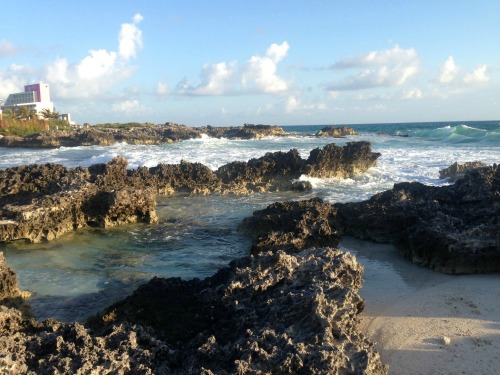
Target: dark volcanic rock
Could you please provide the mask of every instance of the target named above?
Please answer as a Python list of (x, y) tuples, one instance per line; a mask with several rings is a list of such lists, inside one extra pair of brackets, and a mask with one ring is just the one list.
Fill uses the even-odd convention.
[(290, 374), (303, 373), (352, 373), (385, 374), (386, 370), (373, 347), (357, 330), (355, 317), (363, 307), (363, 302), (357, 293), (362, 281), (362, 268), (351, 255), (329, 248), (305, 250), (292, 255), (281, 251), (233, 261), (228, 268), (205, 280), (154, 279), (138, 289), (133, 295), (110, 307), (102, 317), (93, 319), (91, 326), (96, 327), (127, 321), (151, 326), (173, 350), (167, 360), (171, 373), (182, 374), (214, 373), (233, 374), (276, 373)]
[(37, 165), (8, 169), (0, 172), (1, 181), (0, 186), (0, 242), (8, 242), (18, 240), (24, 240), (35, 243), (51, 240), (73, 230), (90, 226), (103, 228), (137, 222), (153, 223), (157, 220), (155, 211), (156, 201), (156, 190), (147, 187), (133, 188), (127, 186), (126, 160), (118, 157), (106, 164), (93, 166), (88, 169), (80, 168), (69, 170), (61, 166), (49, 164), (43, 166)]
[(341, 138), (350, 135), (356, 135), (358, 134), (353, 128), (345, 126), (327, 126), (320, 130), (316, 133), (316, 136), (327, 137)]
[(91, 226), (104, 228), (128, 223), (143, 222), (151, 223), (156, 221), (155, 204), (156, 194), (169, 195), (177, 193), (186, 194), (200, 194), (221, 193), (248, 194), (256, 192), (297, 189), (293, 182), (303, 174), (327, 177), (349, 177), (366, 170), (376, 163), (377, 153), (372, 153), (368, 142), (359, 142), (340, 147), (333, 144), (311, 151), (308, 161), (302, 159), (297, 151), (268, 153), (262, 157), (245, 162), (232, 162), (221, 167), (215, 172), (200, 163), (182, 162), (176, 165), (161, 164), (152, 168), (141, 167), (135, 170), (127, 170), (127, 161), (119, 156), (105, 164), (98, 164), (85, 168), (68, 169), (62, 166), (53, 164), (24, 166), (0, 171), (0, 243), (22, 239), (32, 242), (39, 242), (51, 240), (73, 230)]
[(309, 374), (351, 373), (356, 374), (386, 374), (387, 370), (372, 344), (357, 331), (356, 316), (364, 306), (358, 293), (362, 280), (362, 269), (353, 256), (331, 248), (305, 250), (292, 256), (281, 251), (237, 260), (212, 277), (205, 280), (153, 279), (124, 300), (110, 307), (105, 315), (96, 318), (87, 327), (78, 323), (61, 323), (51, 319), (41, 323), (23, 317), (18, 310), (0, 305), (0, 367), (8, 372), (22, 374), (87, 373), (158, 374), (252, 374), (258, 373)]
[(216, 127), (208, 126), (205, 128), (201, 128), (202, 132), (206, 132), (210, 136), (216, 138), (243, 139), (256, 139), (273, 136), (285, 136), (286, 132), (279, 126), (263, 125), (243, 124), (245, 125), (242, 127)]
[(251, 250), (254, 254), (271, 250), (281, 249), (290, 252), (296, 252), (311, 247), (337, 247), (340, 239), (334, 226), (334, 220), (336, 211), (331, 204), (325, 203), (318, 198), (305, 201), (298, 201), (272, 204), (263, 210), (255, 211), (251, 217), (245, 218), (239, 228), (253, 236), (253, 242)]
[(439, 178), (442, 179), (447, 178), (454, 181), (463, 176), (467, 171), (478, 168), (484, 167), (487, 165), (479, 161), (472, 162), (466, 162), (463, 164), (459, 164), (456, 162), (450, 166), (446, 168), (439, 171)]
[(453, 185), (441, 187), (432, 187), (417, 183), (404, 183), (396, 184), (393, 189), (376, 195), (366, 201), (357, 203), (337, 204), (338, 218), (345, 233), (358, 237), (383, 242), (394, 242), (403, 256), (418, 264), (424, 265), (446, 273), (459, 273), (496, 272), (500, 271), (500, 169), (498, 165), (471, 170)]
[(376, 161), (381, 153), (372, 153), (370, 142), (349, 142), (346, 146), (340, 147), (333, 144), (326, 145), (323, 149), (318, 149), (312, 150), (308, 159), (305, 174), (312, 177), (329, 178), (349, 178), (366, 171), (371, 167), (376, 165)]

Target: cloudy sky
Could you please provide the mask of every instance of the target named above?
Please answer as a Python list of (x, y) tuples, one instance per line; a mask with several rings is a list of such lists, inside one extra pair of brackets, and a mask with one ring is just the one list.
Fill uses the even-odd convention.
[(60, 113), (70, 112), (73, 119), (80, 123), (143, 121), (162, 123), (169, 121), (191, 125), (240, 125), (244, 123), (289, 124), (339, 124), (500, 119), (500, 0), (411, 1), (335, 0), (288, 1), (240, 0), (200, 1), (135, 0), (105, 1), (24, 0), (22, 3), (0, 0), (3, 17), (0, 26), (0, 98), (5, 100), (9, 93), (22, 91), (25, 84), (40, 81), (49, 83), (54, 104)]

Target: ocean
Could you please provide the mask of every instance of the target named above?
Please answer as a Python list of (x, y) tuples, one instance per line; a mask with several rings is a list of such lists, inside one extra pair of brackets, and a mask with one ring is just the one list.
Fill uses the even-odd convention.
[[(313, 190), (308, 192), (262, 193), (244, 196), (159, 197), (157, 211), (161, 221), (154, 225), (136, 225), (104, 230), (95, 229), (76, 232), (46, 244), (29, 244), (17, 243), (0, 245), (10, 266), (17, 272), (20, 288), (34, 292), (31, 302), (33, 310), (38, 319), (53, 317), (63, 321), (82, 320), (129, 293), (138, 285), (154, 276), (189, 278), (210, 276), (233, 259), (247, 254), (251, 242), (237, 231), (237, 227), (243, 218), (274, 202), (319, 197), (331, 203), (364, 200), (377, 193), (392, 188), (396, 182), (416, 181), (435, 186), (446, 185), (448, 181), (439, 179), (439, 171), (455, 162), (480, 161), (489, 164), (500, 163), (500, 121), (464, 121), (457, 122), (382, 124), (368, 124), (350, 125), (360, 134), (341, 139), (314, 137), (315, 133), (325, 126), (282, 126), (291, 135), (287, 137), (273, 137), (256, 140), (236, 140), (204, 138), (156, 146), (144, 146), (121, 143), (110, 146), (77, 147), (48, 150), (20, 149), (0, 149), (0, 168), (37, 163), (59, 163), (69, 167), (83, 166), (110, 161), (115, 156), (123, 156), (129, 161), (129, 168), (144, 166), (152, 167), (160, 163), (176, 164), (183, 160), (202, 163), (213, 169), (235, 160), (245, 161), (262, 156), (267, 152), (287, 151), (295, 147), (305, 159), (312, 149), (331, 143), (344, 146), (347, 142), (364, 140), (371, 142), (373, 151), (382, 153), (377, 165), (364, 174), (351, 179), (314, 179), (302, 176), (313, 184)], [(371, 267), (394, 273), (389, 265), (371, 260)]]

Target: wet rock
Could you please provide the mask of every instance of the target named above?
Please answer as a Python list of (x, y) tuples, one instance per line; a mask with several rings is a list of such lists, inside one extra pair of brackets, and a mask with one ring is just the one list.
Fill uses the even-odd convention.
[(13, 298), (21, 296), (21, 292), (18, 287), (16, 274), (7, 266), (3, 252), (0, 252), (0, 302), (7, 298)]
[(396, 184), (393, 189), (376, 195), (366, 201), (357, 203), (337, 204), (338, 218), (342, 230), (346, 233), (360, 238), (373, 240), (379, 242), (393, 242), (398, 248), (402, 255), (415, 263), (423, 265), (445, 273), (483, 273), (500, 271), (500, 169), (497, 165), (469, 171), (453, 185), (438, 187), (427, 186), (416, 182)]
[(311, 182), (307, 181), (294, 181), (292, 184), (292, 190), (299, 191), (305, 191), (312, 190), (313, 186), (312, 186)]
[(238, 190), (244, 192), (289, 190), (293, 189), (293, 180), (297, 179), (304, 174), (312, 177), (331, 178), (344, 178), (351, 177), (364, 172), (376, 164), (376, 160), (381, 154), (372, 152), (369, 142), (351, 142), (342, 147), (331, 144), (312, 150), (307, 160), (302, 159), (296, 149), (285, 152), (268, 153), (263, 157), (245, 162), (233, 162), (220, 167), (216, 172), (223, 184), (229, 185), (229, 189)]
[(318, 198), (305, 201), (297, 201), (271, 204), (264, 210), (255, 211), (251, 217), (245, 218), (241, 224), (239, 229), (250, 235), (253, 239), (251, 251), (254, 254), (279, 249), (289, 252), (296, 252), (311, 247), (322, 247), (326, 246), (337, 247), (340, 240), (334, 225), (336, 211), (331, 204), (325, 203)]
[(459, 164), (456, 162), (450, 166), (439, 171), (439, 178), (442, 179), (447, 178), (451, 180), (451, 181), (455, 181), (459, 178), (463, 176), (467, 171), (478, 168), (484, 167), (487, 165), (479, 161), (472, 162), (466, 162), (463, 164)]
[(199, 163), (182, 162), (175, 165), (161, 164), (151, 168), (142, 167), (134, 170), (127, 170), (127, 161), (121, 157), (114, 158), (111, 162), (93, 165), (88, 168), (69, 169), (54, 164), (23, 166), (0, 171), (0, 242), (23, 240), (34, 242), (48, 241), (74, 230), (87, 227), (99, 227), (103, 228), (137, 222), (156, 223), (155, 202), (156, 194), (168, 195), (175, 194), (248, 194), (256, 192), (294, 190), (293, 182), (303, 174), (326, 177), (350, 177), (367, 169), (376, 163), (377, 153), (372, 153), (368, 142), (359, 142), (340, 147), (332, 144), (312, 151), (308, 160), (302, 159), (297, 151), (268, 153), (261, 157), (245, 162), (231, 162), (214, 171)]
[(316, 133), (316, 136), (325, 137), (343, 138), (344, 137), (350, 135), (356, 135), (358, 134), (353, 128), (345, 126), (327, 126), (320, 130)]
[(376, 165), (376, 161), (380, 154), (371, 151), (371, 146), (369, 142), (349, 142), (346, 146), (340, 147), (333, 144), (326, 145), (323, 149), (318, 149), (312, 150), (306, 164), (305, 174), (312, 177), (327, 178), (349, 178), (366, 171), (371, 167)]
[[(31, 294), (31, 293), (19, 289), (16, 275), (11, 268), (7, 264), (3, 252), (0, 252), (0, 310), (0, 324), (0, 336), (8, 334), (13, 327), (18, 327), (23, 319), (32, 317), (31, 309), (26, 300)], [(4, 314), (2, 313), (11, 310), (7, 308), (15, 308), (16, 312)]]
[(286, 136), (287, 134), (282, 128), (278, 126), (264, 125), (244, 124), (244, 127), (217, 127), (207, 126), (206, 128), (202, 128), (202, 132), (206, 132), (209, 136), (216, 138), (241, 139), (258, 139), (266, 137)]
[(0, 184), (0, 242), (8, 242), (20, 240), (36, 243), (52, 240), (74, 230), (91, 226), (105, 228), (130, 223), (141, 222), (154, 223), (157, 219), (155, 210), (156, 202), (156, 190), (148, 187), (134, 188), (127, 186), (126, 160), (118, 157), (106, 164), (94, 166), (88, 169), (80, 168), (69, 170), (61, 166), (48, 164), (43, 166), (34, 165), (26, 167), (12, 168), (0, 172), (4, 178)]

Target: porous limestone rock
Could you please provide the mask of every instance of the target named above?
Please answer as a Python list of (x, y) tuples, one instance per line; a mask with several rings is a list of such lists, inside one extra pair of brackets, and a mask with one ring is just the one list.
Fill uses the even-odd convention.
[(327, 126), (320, 130), (316, 133), (316, 136), (323, 137), (327, 137), (342, 138), (349, 135), (356, 135), (358, 134), (353, 128), (345, 126)]
[(439, 187), (427, 186), (417, 182), (395, 184), (393, 189), (375, 195), (367, 201), (334, 205), (338, 211), (337, 219), (343, 232), (360, 238), (373, 240), (379, 242), (391, 242), (395, 244), (403, 256), (416, 263), (447, 273), (483, 273), (500, 271), (500, 168), (498, 164), (469, 171), (453, 185)]

